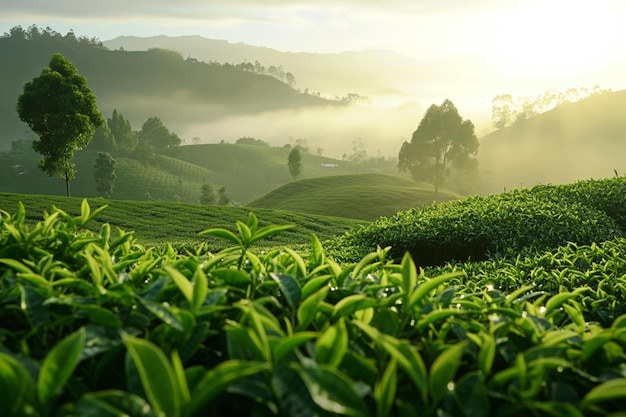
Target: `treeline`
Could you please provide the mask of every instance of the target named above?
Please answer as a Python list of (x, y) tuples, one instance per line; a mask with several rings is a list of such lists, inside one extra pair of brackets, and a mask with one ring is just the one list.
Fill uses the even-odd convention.
[(69, 31), (64, 35), (48, 27), (41, 29), (37, 25), (32, 25), (25, 29), (18, 25), (10, 29), (9, 32), (4, 32), (1, 38), (10, 38), (15, 40), (32, 41), (43, 41), (47, 40), (62, 41), (87, 45), (100, 48), (107, 49), (97, 37), (76, 36), (73, 30)]
[(535, 96), (524, 96), (514, 97), (510, 94), (506, 93), (495, 96), (492, 100), (492, 124), (494, 128), (499, 129), (509, 126), (519, 121), (527, 119), (543, 113), (565, 103), (573, 103), (588, 97), (604, 94), (613, 91), (610, 89), (603, 89), (597, 85), (590, 90), (584, 87), (580, 88), (570, 88), (564, 91), (558, 92), (550, 90)]

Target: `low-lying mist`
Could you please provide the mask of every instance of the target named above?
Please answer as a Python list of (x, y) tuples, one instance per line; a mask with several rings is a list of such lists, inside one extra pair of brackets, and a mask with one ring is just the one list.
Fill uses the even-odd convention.
[(169, 97), (167, 106), (149, 99), (120, 100), (125, 104), (117, 109), (129, 119), (134, 130), (139, 130), (146, 119), (151, 116), (158, 116), (169, 129), (177, 134), (188, 144), (197, 143), (218, 143), (222, 141), (232, 143), (242, 137), (251, 137), (262, 140), (273, 146), (295, 145), (297, 140), (304, 140), (311, 153), (318, 153), (319, 149), (324, 156), (341, 159), (344, 153), (349, 155), (355, 144), (367, 151), (369, 156), (397, 157), (402, 141), (409, 140), (424, 113), (424, 109), (415, 102), (408, 102), (400, 106), (350, 105), (334, 105), (288, 109), (252, 114), (240, 114), (225, 107), (182, 99), (178, 97)]

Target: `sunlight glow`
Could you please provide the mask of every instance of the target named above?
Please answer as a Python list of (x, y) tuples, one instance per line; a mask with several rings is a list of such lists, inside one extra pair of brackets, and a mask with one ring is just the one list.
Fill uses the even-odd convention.
[(493, 28), (492, 37), (494, 52), (491, 58), (496, 65), (508, 71), (530, 76), (539, 75), (544, 76), (585, 72), (606, 65), (617, 45), (616, 34), (620, 24), (619, 17), (624, 7), (610, 0), (591, 1), (577, 0), (571, 1), (559, 0), (527, 2), (511, 9), (507, 13), (500, 16), (500, 20)]

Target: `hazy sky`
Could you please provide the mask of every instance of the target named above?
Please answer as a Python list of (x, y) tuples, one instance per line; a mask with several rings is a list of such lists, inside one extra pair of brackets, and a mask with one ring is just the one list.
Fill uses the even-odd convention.
[[(195, 35), (290, 51), (333, 52), (371, 48), (391, 49), (417, 59), (442, 59), (457, 58), (453, 68), (442, 69), (448, 78), (451, 74), (462, 80), (466, 69), (474, 72), (470, 83), (484, 83), (491, 98), (498, 93), (531, 94), (574, 87), (592, 87), (597, 84), (604, 88), (626, 89), (624, 73), (626, 66), (626, 0), (385, 0), (319, 0), (313, 1), (265, 0), (232, 0), (224, 1), (202, 0), (110, 0), (106, 1), (72, 0), (0, 0), (0, 34), (19, 24), (25, 29), (33, 23), (42, 28), (49, 27), (64, 34), (71, 28), (78, 35), (108, 40), (121, 35), (149, 36), (158, 35)], [(488, 68), (481, 80), (474, 77), (478, 68)]]
[(25, 28), (34, 23), (64, 33), (71, 28), (79, 35), (93, 36), (106, 40), (122, 35), (148, 36), (155, 35), (195, 35), (292, 51), (334, 52), (368, 48), (389, 48), (417, 58), (426, 56), (473, 55), (517, 71), (549, 73), (568, 71), (586, 71), (609, 64), (621, 53), (626, 37), (626, 0), (471, 0), (334, 0), (299, 1), (277, 0), (262, 1), (242, 0), (215, 1), (201, 0), (111, 0), (107, 1), (71, 0), (3, 0), (0, 4), (0, 31), (5, 32), (17, 24)]

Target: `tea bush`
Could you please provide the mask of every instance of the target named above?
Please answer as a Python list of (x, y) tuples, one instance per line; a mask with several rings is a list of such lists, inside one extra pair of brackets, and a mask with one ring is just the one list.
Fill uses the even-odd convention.
[(319, 240), (313, 235), (306, 257), (287, 247), (260, 254), (250, 250), (257, 242), (287, 230), (290, 226), (260, 226), (254, 214), (236, 224), (237, 233), (219, 227), (199, 233), (229, 241), (233, 247), (211, 254), (203, 244), (182, 255), (168, 245), (158, 249), (139, 246), (131, 233), (118, 230), (112, 239), (107, 223), (94, 232), (83, 227), (96, 216), (85, 201), (76, 217), (54, 208), (34, 227), (25, 226), (25, 208), (21, 205), (15, 214), (0, 213), (0, 416), (92, 416), (171, 417), (232, 415), (243, 416), (509, 416), (513, 414), (543, 416), (621, 416), (626, 398), (626, 316), (622, 311), (626, 295), (625, 239), (584, 246), (570, 244), (555, 251), (488, 262), (451, 265), (426, 271), (418, 269), (409, 255), (394, 263), (385, 249), (370, 253), (356, 263), (341, 266), (327, 257)]
[(442, 264), (448, 261), (485, 260), (490, 255), (496, 255), (508, 252), (518, 253), (526, 249), (532, 251), (561, 246), (571, 242), (586, 244), (608, 240), (622, 235), (626, 217), (626, 181), (624, 177), (604, 180), (591, 180), (569, 185), (555, 186), (538, 186), (531, 189), (516, 190), (498, 195), (478, 196), (398, 213), (390, 218), (382, 218), (371, 224), (355, 229), (327, 242), (328, 253), (340, 261), (355, 262), (378, 247), (391, 247), (390, 255), (398, 261), (407, 250), (419, 265), (424, 266)]

